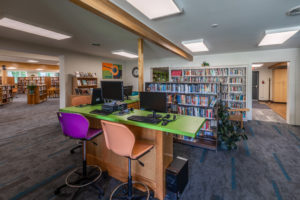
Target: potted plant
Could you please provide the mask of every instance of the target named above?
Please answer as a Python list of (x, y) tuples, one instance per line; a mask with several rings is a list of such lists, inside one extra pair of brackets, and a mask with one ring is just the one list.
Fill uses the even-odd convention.
[(229, 113), (228, 109), (223, 102), (220, 102), (218, 106), (218, 115), (219, 119), (218, 124), (218, 139), (221, 145), (220, 144), (221, 149), (226, 150), (232, 150), (237, 149), (237, 145), (236, 143), (242, 139), (243, 140), (247, 140), (248, 138), (241, 128), (240, 129), (237, 123), (239, 122), (230, 121), (229, 118)]
[(36, 85), (28, 85), (27, 87), (29, 94), (34, 94), (34, 91), (36, 87)]

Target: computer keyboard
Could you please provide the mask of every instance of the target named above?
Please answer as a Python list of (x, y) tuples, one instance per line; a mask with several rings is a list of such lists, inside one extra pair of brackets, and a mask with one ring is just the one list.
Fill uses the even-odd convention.
[(112, 112), (103, 110), (96, 109), (90, 112), (92, 114), (106, 115), (112, 114)]
[(126, 119), (139, 122), (141, 122), (153, 124), (157, 124), (161, 122), (161, 119), (152, 118), (145, 116), (140, 116), (134, 115), (129, 117)]

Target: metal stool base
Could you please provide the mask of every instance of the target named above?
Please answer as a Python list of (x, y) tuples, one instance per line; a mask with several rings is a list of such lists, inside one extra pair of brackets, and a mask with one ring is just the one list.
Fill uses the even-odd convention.
[[(141, 182), (133, 181), (132, 180), (132, 184), (138, 184), (143, 186), (146, 190), (146, 192), (140, 192), (142, 193), (138, 195), (136, 194), (135, 193), (133, 188), (133, 193), (131, 197), (130, 198), (126, 192), (124, 193), (124, 191), (125, 190), (121, 190), (118, 192), (122, 192), (125, 194), (123, 195), (114, 197), (114, 196), (117, 192), (120, 189), (126, 185), (128, 185), (128, 183), (123, 183), (117, 186), (113, 191), (110, 196), (110, 200), (122, 199), (127, 200), (135, 200), (144, 199), (146, 196), (146, 200), (149, 200), (150, 196), (150, 191), (148, 187), (148, 186)], [(128, 192), (128, 187), (126, 191)], [(142, 194), (143, 193), (145, 194)]]

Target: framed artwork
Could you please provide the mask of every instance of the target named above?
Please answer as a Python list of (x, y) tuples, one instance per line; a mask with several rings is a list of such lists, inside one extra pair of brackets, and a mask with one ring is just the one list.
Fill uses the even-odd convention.
[(102, 63), (102, 78), (105, 79), (122, 79), (122, 65), (109, 63)]

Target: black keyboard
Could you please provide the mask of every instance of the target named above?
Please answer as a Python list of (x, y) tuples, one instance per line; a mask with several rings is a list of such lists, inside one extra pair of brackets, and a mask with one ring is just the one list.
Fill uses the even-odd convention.
[(93, 114), (106, 115), (112, 114), (113, 113), (109, 111), (94, 109), (96, 110), (94, 110), (89, 113)]
[(129, 117), (126, 119), (139, 122), (141, 122), (153, 124), (157, 124), (161, 122), (161, 120), (159, 119), (149, 117), (145, 116), (140, 116), (134, 115)]

